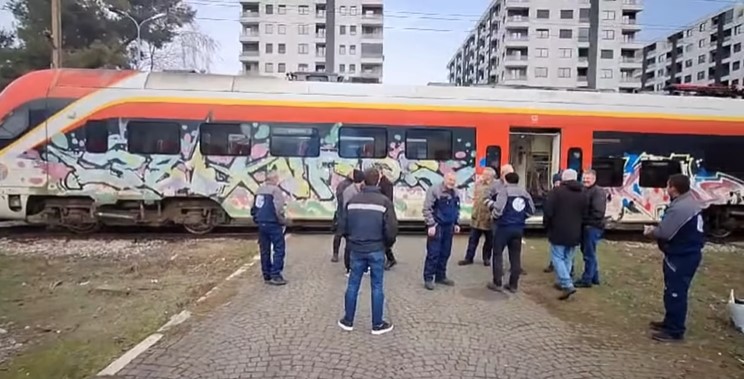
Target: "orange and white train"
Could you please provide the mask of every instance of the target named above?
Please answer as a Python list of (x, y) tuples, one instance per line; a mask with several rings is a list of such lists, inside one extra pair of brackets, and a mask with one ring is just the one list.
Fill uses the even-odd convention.
[[(267, 169), (278, 169), (282, 187), (289, 199), (287, 213), (294, 223), (330, 222), (336, 207), (335, 186), (351, 169), (379, 165), (395, 185), (395, 207), (401, 221), (420, 223), (425, 190), (449, 172), (456, 172), (463, 202), (462, 222), (469, 222), (475, 176), (484, 167), (512, 163), (539, 207), (551, 184), (551, 175), (566, 168), (597, 170), (599, 184), (608, 190), (607, 216), (613, 220), (611, 226), (657, 222), (669, 200), (664, 189), (668, 175), (680, 172), (692, 176), (694, 193), (707, 204), (708, 225), (713, 234), (724, 235), (737, 228), (743, 215), (744, 165), (737, 152), (744, 147), (744, 102), (732, 99), (538, 90), (304, 82), (240, 76), (65, 69), (34, 71), (14, 81), (0, 95), (0, 218), (39, 224), (61, 225), (77, 232), (90, 232), (102, 225), (182, 225), (192, 233), (207, 233), (216, 226), (250, 224), (249, 208)], [(529, 222), (540, 225), (539, 214)]]

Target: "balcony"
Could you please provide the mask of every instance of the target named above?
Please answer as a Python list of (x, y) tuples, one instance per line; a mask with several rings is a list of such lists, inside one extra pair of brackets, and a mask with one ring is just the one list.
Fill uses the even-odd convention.
[(631, 29), (634, 30), (639, 30), (641, 29), (641, 25), (639, 25), (636, 18), (624, 17), (622, 19), (622, 29), (627, 30)]
[(528, 8), (530, 3), (530, 0), (506, 0), (506, 3), (505, 8), (508, 9), (521, 9)]
[(257, 42), (257, 41), (260, 37), (260, 35), (258, 29), (246, 29), (241, 33), (240, 38), (239, 37), (240, 42)]
[(640, 88), (641, 82), (640, 77), (635, 77), (624, 76), (619, 79), (620, 84), (620, 87), (627, 88)]
[(639, 11), (643, 10), (643, 1), (641, 0), (623, 0), (622, 3), (622, 8), (626, 10), (635, 10)]
[(511, 15), (513, 16), (508, 16), (506, 19), (507, 23), (511, 23), (509, 24), (516, 23), (529, 23), (529, 18), (528, 16), (518, 15)]
[(239, 59), (242, 61), (257, 61), (260, 54), (259, 50), (245, 50), (241, 52)]
[(620, 67), (623, 68), (641, 68), (643, 63), (643, 59), (634, 57), (633, 57), (624, 56), (620, 57)]
[(505, 45), (508, 46), (524, 46), (529, 43), (529, 36), (526, 34), (510, 34), (505, 37)]
[(507, 83), (512, 83), (516, 82), (518, 83), (522, 83), (528, 80), (526, 73), (522, 73), (524, 74), (519, 74), (505, 75), (504, 78), (504, 82)]
[(258, 19), (260, 15), (259, 12), (255, 11), (246, 11), (241, 14), (240, 22), (245, 23), (253, 23), (257, 22), (257, 17)]

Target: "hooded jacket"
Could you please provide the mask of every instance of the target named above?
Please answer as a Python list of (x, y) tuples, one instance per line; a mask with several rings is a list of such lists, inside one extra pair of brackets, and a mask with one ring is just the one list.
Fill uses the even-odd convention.
[(561, 182), (560, 186), (553, 188), (549, 193), (543, 206), (543, 224), (546, 229), (549, 242), (555, 245), (571, 247), (580, 245), (582, 238), (582, 229), (583, 219), (587, 209), (588, 204), (584, 190), (583, 185), (575, 180)]

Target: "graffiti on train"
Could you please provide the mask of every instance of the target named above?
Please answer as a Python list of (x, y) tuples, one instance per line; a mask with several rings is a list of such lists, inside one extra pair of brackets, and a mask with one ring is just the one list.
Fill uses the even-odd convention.
[(384, 173), (395, 185), (395, 207), (400, 219), (420, 219), (425, 192), (431, 185), (441, 182), (445, 173), (456, 172), (463, 202), (462, 217), (469, 218), (475, 177), (475, 155), (474, 142), (454, 137), (454, 161), (406, 160), (402, 135), (391, 133), (395, 137), (389, 142), (387, 158), (379, 159), (349, 159), (339, 158), (337, 147), (339, 123), (319, 128), (321, 144), (319, 157), (274, 157), (269, 154), (269, 123), (251, 123), (252, 135), (250, 156), (205, 156), (200, 152), (198, 123), (182, 123), (180, 155), (143, 155), (128, 152), (125, 131), (126, 120), (119, 120), (119, 133), (109, 131), (109, 150), (105, 153), (88, 153), (85, 148), (85, 132), (81, 130), (53, 136), (41, 153), (33, 149), (13, 161), (19, 177), (15, 178), (19, 186), (46, 187), (47, 194), (81, 195), (92, 196), (99, 204), (111, 203), (121, 199), (135, 199), (156, 200), (166, 197), (183, 196), (204, 196), (217, 200), (233, 218), (248, 217), (255, 192), (264, 179), (266, 169), (277, 169), (281, 179), (280, 186), (291, 199), (288, 203), (288, 215), (293, 218), (316, 219), (330, 219), (336, 209), (335, 188), (353, 168), (382, 167)]
[(670, 200), (665, 188), (643, 188), (639, 184), (641, 161), (648, 160), (676, 160), (682, 163), (682, 173), (691, 177), (691, 191), (695, 196), (706, 204), (741, 204), (744, 191), (744, 181), (725, 173), (705, 170), (702, 160), (686, 154), (676, 154), (669, 156), (662, 156), (643, 153), (641, 154), (625, 154), (624, 182), (622, 187), (608, 188), (611, 200), (607, 203), (607, 214), (614, 218), (622, 217), (622, 221), (630, 222), (658, 220), (663, 211)]

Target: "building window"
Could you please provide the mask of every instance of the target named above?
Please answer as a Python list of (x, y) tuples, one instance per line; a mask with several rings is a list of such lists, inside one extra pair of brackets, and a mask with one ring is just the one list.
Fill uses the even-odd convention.
[(340, 10), (340, 15), (347, 15), (347, 10), (346, 6), (341, 6), (339, 10)]
[(353, 25), (349, 26), (349, 34), (352, 35), (356, 35), (357, 33), (357, 27), (356, 25)]
[(670, 176), (681, 173), (681, 165), (679, 161), (673, 160), (645, 160), (641, 162), (641, 166), (639, 172), (639, 186), (645, 188), (665, 188)]
[(349, 45), (349, 55), (356, 55), (356, 45)]
[(91, 120), (86, 122), (84, 127), (85, 133), (85, 146), (86, 152), (93, 153), (105, 153), (108, 151), (109, 135), (108, 125), (106, 121), (96, 120)]
[(286, 44), (283, 43), (279, 43), (278, 46), (278, 53), (281, 54), (285, 54), (286, 52)]
[(303, 64), (305, 63), (298, 65), (298, 71), (301, 72), (307, 72), (309, 68), (308, 64)]
[(698, 43), (698, 46), (701, 47), (701, 48), (706, 46), (706, 40), (704, 39), (700, 39)]
[(732, 63), (732, 71), (736, 71), (740, 69), (740, 64), (742, 64), (738, 61)]
[(706, 55), (703, 54), (698, 56), (698, 64), (701, 64), (706, 62)]
[(535, 77), (538, 78), (547, 78), (548, 76), (548, 68), (546, 67), (536, 67), (535, 70)]
[(735, 26), (733, 29), (733, 34), (736, 35), (742, 34), (743, 31), (742, 26), (743, 28), (743, 24), (742, 24)]
[(689, 37), (693, 35), (693, 29), (687, 29), (685, 33), (685, 37)]
[(339, 129), (338, 152), (340, 158), (354, 158), (381, 159), (388, 156), (387, 131), (385, 128), (371, 127), (356, 127), (344, 126)]
[(622, 187), (624, 180), (624, 168), (625, 162), (623, 158), (607, 158), (597, 157), (592, 160), (592, 168), (596, 173), (596, 185), (603, 188)]
[(570, 29), (560, 29), (559, 34), (559, 38), (564, 39), (571, 39), (572, 37), (572, 30)]
[(449, 160), (453, 158), (452, 139), (452, 132), (448, 130), (434, 129), (411, 129), (406, 132), (405, 141), (405, 155), (407, 159), (424, 160)]
[(127, 125), (128, 152), (138, 154), (149, 154), (178, 155), (181, 151), (180, 140), (181, 142), (181, 124), (172, 122), (136, 121), (130, 121)]
[(741, 51), (742, 50), (741, 45), (741, 43), (737, 43), (733, 45), (733, 52), (736, 53)]
[(346, 55), (346, 46), (344, 45), (339, 45), (339, 55)]
[(301, 54), (308, 54), (309, 50), (309, 48), (308, 44), (298, 44), (298, 53)]
[(590, 8), (580, 8), (579, 11), (579, 16), (580, 22), (589, 22), (590, 16)]
[(687, 44), (685, 47), (685, 52), (689, 52), (693, 49), (694, 45), (692, 44)]
[(287, 34), (286, 33), (286, 25), (284, 24), (279, 24), (277, 30), (278, 34), (283, 35)]
[(268, 34), (273, 34), (273, 24), (265, 24), (265, 33)]
[(602, 19), (605, 20), (615, 20), (616, 16), (616, 12), (611, 10), (604, 10), (602, 14)]
[(693, 60), (691, 59), (689, 59), (685, 61), (685, 67), (688, 68), (693, 66)]
[(561, 78), (570, 78), (571, 76), (571, 69), (569, 68), (559, 68), (558, 71), (558, 77)]
[(704, 80), (705, 78), (705, 72), (703, 71), (701, 71), (697, 73), (697, 80)]
[(562, 58), (571, 58), (572, 56), (573, 49), (569, 48), (560, 48), (559, 50), (561, 59)]
[(352, 74), (356, 72), (356, 65), (354, 64), (349, 64), (349, 73)]
[(614, 50), (604, 49), (602, 50), (601, 51), (601, 58), (604, 59), (613, 59), (614, 57)]
[(339, 67), (339, 71), (340, 73), (344, 73), (345, 71), (345, 64), (340, 64)]
[(265, 72), (268, 73), (273, 73), (273, 63), (265, 63)]
[(684, 83), (691, 83), (692, 81), (692, 75), (686, 75), (684, 78)]
[(560, 18), (563, 19), (573, 19), (573, 10), (569, 10), (561, 10), (560, 13)]
[(273, 5), (271, 4), (267, 4), (265, 7), (265, 14), (273, 14)]
[(284, 127), (273, 125), (270, 129), (270, 154), (275, 157), (318, 157), (320, 154), (320, 137), (317, 129), (310, 127)]
[(277, 9), (277, 13), (281, 15), (287, 14), (286, 13), (286, 5), (278, 5)]
[(357, 14), (357, 6), (350, 6), (349, 9), (349, 14), (352, 16), (356, 16)]
[(537, 48), (536, 51), (536, 57), (540, 57), (543, 58), (548, 57), (549, 51), (547, 48)]
[(537, 38), (544, 39), (548, 39), (549, 37), (549, 29), (537, 29)]
[(583, 170), (583, 152), (581, 148), (575, 147), (568, 148), (567, 168), (575, 170), (580, 177)]
[(346, 27), (345, 25), (341, 25), (339, 28), (341, 29), (339, 31), (340, 35), (345, 35), (346, 33)]
[(308, 15), (309, 13), (309, 6), (305, 5), (300, 5), (298, 8), (298, 13), (301, 15)]
[(699, 26), (699, 31), (701, 31), (701, 32), (706, 30), (706, 23), (701, 23)]
[(284, 63), (279, 63), (278, 66), (278, 73), (285, 73), (286, 71), (286, 64)]
[(271, 43), (266, 43), (265, 46), (265, 53), (270, 54), (274, 53), (273, 52), (273, 44)]
[(305, 24), (299, 24), (298, 27), (298, 34), (301, 35), (305, 35), (309, 34), (309, 25)]
[(615, 37), (615, 31), (613, 30), (602, 30), (602, 39), (605, 40), (613, 40)]
[(605, 79), (609, 79), (613, 78), (613, 70), (611, 69), (602, 69), (601, 72), (601, 78)]
[(250, 124), (207, 123), (200, 125), (199, 129), (200, 133), (199, 141), (201, 154), (206, 155), (237, 156), (250, 156), (251, 152), (251, 139), (250, 141), (251, 128)]
[(538, 9), (536, 13), (536, 18), (539, 19), (549, 19), (550, 13), (550, 11), (546, 9)]

